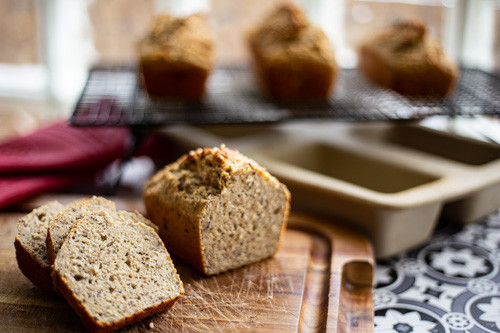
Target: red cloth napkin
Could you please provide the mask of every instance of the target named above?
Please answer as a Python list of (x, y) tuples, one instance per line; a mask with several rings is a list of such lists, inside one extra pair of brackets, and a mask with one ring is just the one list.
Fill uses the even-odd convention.
[(59, 122), (27, 136), (16, 138), (0, 144), (0, 208), (32, 195), (43, 191), (52, 190), (66, 186), (96, 172), (124, 155), (130, 143), (130, 136), (129, 129), (125, 127), (73, 127), (64, 122)]
[(129, 143), (129, 133), (127, 128), (119, 127), (72, 127), (65, 122), (61, 122), (42, 129), (28, 136), (22, 137), (0, 144), (0, 173), (38, 173), (64, 171), (84, 171), (105, 165), (123, 155)]

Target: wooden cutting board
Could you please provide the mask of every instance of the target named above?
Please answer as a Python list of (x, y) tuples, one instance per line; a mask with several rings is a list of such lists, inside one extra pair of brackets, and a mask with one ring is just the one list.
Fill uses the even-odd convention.
[[(236, 331), (259, 332), (373, 332), (373, 313), (372, 288), (374, 261), (371, 246), (367, 239), (353, 231), (324, 220), (305, 215), (292, 213), (281, 247), (274, 257), (224, 274), (207, 278), (185, 264), (180, 259), (172, 258), (184, 283), (186, 293), (173, 308), (128, 327), (124, 331), (232, 332)], [(27, 212), (2, 212), (0, 216), (0, 330), (15, 332), (66, 332), (85, 331), (77, 316), (62, 298), (45, 294), (32, 285), (18, 270), (13, 243), (16, 231), (16, 222)], [(117, 205), (121, 208), (140, 209), (140, 204), (118, 200)]]

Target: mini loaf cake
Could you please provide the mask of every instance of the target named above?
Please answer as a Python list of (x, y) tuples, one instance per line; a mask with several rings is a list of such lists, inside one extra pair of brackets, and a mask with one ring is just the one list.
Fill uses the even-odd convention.
[(183, 156), (157, 173), (147, 182), (144, 192), (145, 205), (151, 220), (159, 226), (159, 232), (168, 249), (184, 259), (206, 275), (212, 275), (242, 266), (271, 256), (277, 251), (281, 235), (284, 230), (289, 210), (290, 196), (288, 189), (254, 161), (234, 150), (222, 146), (218, 148), (210, 148), (199, 149)]
[(445, 53), (439, 41), (431, 36), (423, 22), (418, 20), (406, 20), (398, 22), (392, 26), (387, 28), (370, 38), (361, 46), (359, 54), (359, 66), (362, 72), (375, 83), (405, 95), (438, 96), (444, 97), (450, 93), (453, 89), (459, 73), (457, 66)]
[(47, 292), (53, 292), (53, 286), (51, 276), (51, 266), (47, 254), (46, 241), (47, 231), (50, 220), (66, 207), (57, 201), (52, 201), (34, 210), (19, 221), (17, 225), (17, 233), (14, 244), (18, 266), (24, 275), (37, 287)]
[(262, 24), (249, 34), (249, 43), (257, 77), (262, 88), (270, 97), (278, 101), (324, 100), (328, 97), (332, 87), (338, 70), (335, 59), (333, 47), (322, 29), (310, 23), (304, 13), (297, 7), (289, 2), (280, 6), (267, 17)]
[(184, 293), (183, 285), (164, 245), (155, 230), (138, 221), (117, 221), (106, 211), (99, 211), (84, 216), (74, 224), (67, 238), (60, 249), (54, 263), (53, 278), (55, 290), (65, 298), (81, 318), (85, 326), (91, 331), (98, 332), (115, 330), (171, 307)]
[(213, 42), (208, 23), (204, 16), (198, 14), (181, 18), (163, 14), (156, 17), (152, 26), (148, 33), (139, 43), (139, 67), (145, 89), (151, 96), (193, 100), (200, 99), (204, 96), (206, 80), (213, 68)]

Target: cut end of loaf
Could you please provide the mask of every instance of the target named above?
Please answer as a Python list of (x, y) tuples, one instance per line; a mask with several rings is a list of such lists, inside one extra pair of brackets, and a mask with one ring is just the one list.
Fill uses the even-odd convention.
[(270, 257), (277, 251), (282, 230), (284, 229), (288, 208), (287, 192), (281, 187), (268, 182), (266, 178), (260, 177), (258, 171), (253, 170), (242, 172), (235, 172), (219, 197), (208, 204), (200, 221), (201, 241), (205, 274), (212, 275), (236, 268)]
[(66, 298), (80, 316), (86, 326), (92, 330), (115, 329), (124, 326), (172, 306), (184, 292), (182, 283), (159, 236), (153, 229), (143, 224), (130, 221), (115, 222), (109, 213), (101, 211), (86, 216), (75, 224), (60, 250), (55, 262), (53, 276), (56, 289)]

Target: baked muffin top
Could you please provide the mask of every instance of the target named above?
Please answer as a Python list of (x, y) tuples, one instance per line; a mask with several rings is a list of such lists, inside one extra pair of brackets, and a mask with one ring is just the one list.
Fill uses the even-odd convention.
[(185, 17), (177, 17), (167, 14), (161, 14), (156, 16), (151, 27), (146, 35), (139, 43), (140, 56), (142, 60), (147, 61), (163, 60), (174, 63), (178, 65), (186, 64), (193, 65), (206, 69), (211, 69), (214, 55), (213, 46), (213, 39), (206, 18), (200, 14), (196, 14)]

